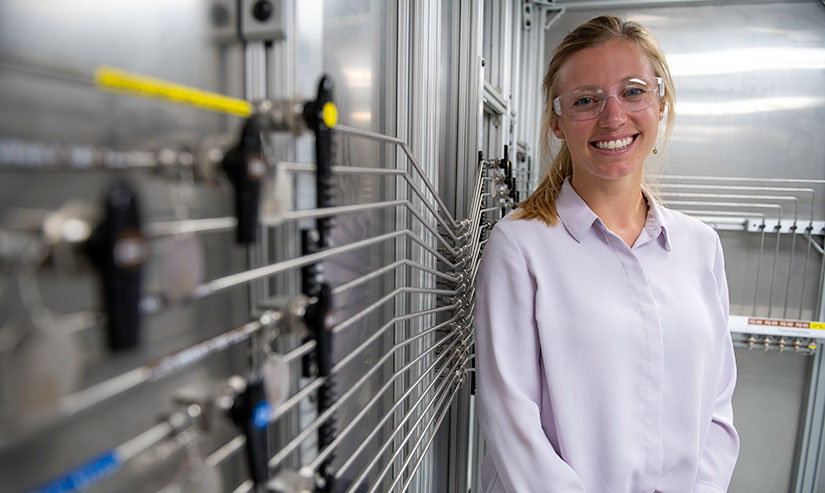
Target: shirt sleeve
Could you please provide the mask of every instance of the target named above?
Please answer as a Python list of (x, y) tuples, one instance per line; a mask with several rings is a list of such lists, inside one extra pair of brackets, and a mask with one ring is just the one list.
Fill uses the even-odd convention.
[(716, 241), (716, 253), (713, 272), (718, 285), (719, 298), (725, 312), (725, 321), (724, 334), (720, 341), (722, 345), (720, 353), (722, 361), (720, 375), (717, 387), (711, 425), (708, 438), (699, 461), (699, 467), (695, 493), (722, 493), (727, 491), (739, 451), (739, 437), (733, 423), (732, 399), (737, 375), (734, 351), (730, 332), (727, 325), (729, 313), (728, 287), (724, 267), (724, 261), (721, 244), (717, 236)]
[(543, 431), (540, 417), (541, 405), (540, 349), (535, 319), (535, 284), (520, 249), (509, 232), (504, 229), (505, 223), (499, 223), (492, 232), (484, 252), (477, 283), (476, 321), (477, 395), (479, 422), (486, 438), (487, 448), (498, 473), (498, 478), (509, 492), (559, 492), (572, 493), (585, 491), (580, 479), (570, 466), (559, 457)]

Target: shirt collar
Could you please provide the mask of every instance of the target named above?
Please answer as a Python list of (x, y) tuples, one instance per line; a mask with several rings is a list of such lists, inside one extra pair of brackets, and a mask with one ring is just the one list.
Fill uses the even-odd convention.
[[(585, 235), (596, 221), (601, 222), (597, 215), (592, 211), (576, 192), (570, 183), (570, 177), (566, 177), (556, 201), (557, 212), (560, 219), (570, 234), (580, 243)], [(647, 189), (642, 186), (642, 191), (648, 202), (649, 208), (644, 229), (649, 238), (655, 239), (662, 234), (664, 240), (664, 246), (667, 251), (672, 250), (663, 213), (662, 208), (655, 200)]]

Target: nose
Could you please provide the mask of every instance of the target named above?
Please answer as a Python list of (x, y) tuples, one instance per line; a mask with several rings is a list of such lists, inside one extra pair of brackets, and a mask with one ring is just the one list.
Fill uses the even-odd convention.
[(625, 122), (627, 117), (626, 112), (616, 95), (609, 95), (606, 100), (604, 108), (599, 116), (599, 125), (606, 128), (614, 128), (619, 126)]

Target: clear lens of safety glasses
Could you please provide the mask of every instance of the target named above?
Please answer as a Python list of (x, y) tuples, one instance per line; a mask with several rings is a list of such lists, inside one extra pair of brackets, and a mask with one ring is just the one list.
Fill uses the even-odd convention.
[(660, 77), (649, 79), (631, 78), (617, 84), (611, 88), (609, 94), (600, 88), (585, 88), (569, 92), (556, 97), (553, 102), (554, 110), (557, 115), (574, 120), (583, 120), (594, 119), (600, 115), (610, 97), (614, 97), (626, 111), (631, 112), (639, 111), (648, 108), (663, 97), (665, 88)]

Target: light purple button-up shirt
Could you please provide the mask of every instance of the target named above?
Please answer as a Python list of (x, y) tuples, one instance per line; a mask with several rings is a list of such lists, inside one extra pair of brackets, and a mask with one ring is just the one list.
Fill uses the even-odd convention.
[(487, 455), (481, 468), (484, 492), (586, 492), (590, 493), (659, 492), (726, 492), (738, 454), (739, 440), (733, 422), (731, 400), (736, 378), (734, 353), (728, 326), (728, 295), (721, 245), (715, 231), (697, 220), (657, 205), (651, 197), (647, 222), (632, 249), (606, 227), (566, 181), (556, 202), (561, 222), (551, 228), (537, 220), (502, 219), (493, 230), (485, 250), (477, 283), (476, 340), (479, 421), (487, 441)]

